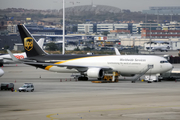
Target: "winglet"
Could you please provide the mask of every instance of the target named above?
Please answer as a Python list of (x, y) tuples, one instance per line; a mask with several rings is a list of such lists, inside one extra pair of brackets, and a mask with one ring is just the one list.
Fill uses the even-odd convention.
[(114, 48), (116, 55), (121, 55), (119, 51), (115, 46)]
[(43, 43), (44, 45), (45, 38), (40, 38), (38, 42), (37, 42), (41, 49), (42, 48), (43, 50)]
[(22, 62), (16, 58), (9, 49), (8, 51), (7, 49), (7, 51), (11, 57), (14, 62)]

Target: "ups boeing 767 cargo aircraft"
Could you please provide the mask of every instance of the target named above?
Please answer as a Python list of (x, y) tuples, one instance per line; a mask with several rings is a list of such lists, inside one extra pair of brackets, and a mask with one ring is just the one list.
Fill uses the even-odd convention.
[[(122, 75), (129, 75), (142, 73), (144, 70), (146, 75), (147, 74), (152, 74), (163, 73), (168, 71), (172, 69), (173, 67), (165, 58), (157, 56), (147, 55), (71, 55), (63, 54), (65, 55), (59, 54), (48, 54), (41, 49), (34, 38), (26, 28), (24, 25), (18, 25), (18, 27), (24, 48), (27, 55), (27, 58), (23, 59), (24, 63), (39, 68), (54, 72), (67, 73), (80, 73), (81, 75), (80, 79), (88, 80), (88, 78), (101, 78), (103, 77), (105, 72), (118, 72)], [(152, 68), (148, 70), (148, 66), (152, 66)]]

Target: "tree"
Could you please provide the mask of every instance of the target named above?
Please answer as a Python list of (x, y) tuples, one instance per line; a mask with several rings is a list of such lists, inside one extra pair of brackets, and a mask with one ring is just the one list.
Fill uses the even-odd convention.
[(78, 47), (73, 50), (75, 51), (80, 51), (79, 47)]
[(1, 21), (1, 26), (4, 26), (4, 21)]
[(47, 44), (46, 45), (47, 50), (56, 51), (58, 48), (56, 44), (52, 42)]
[(4, 47), (5, 50), (9, 49), (9, 47), (10, 46), (6, 45)]
[(111, 34), (107, 31), (104, 31), (102, 34), (102, 35), (107, 36), (107, 34)]
[(73, 32), (77, 32), (77, 26), (73, 26), (72, 31)]

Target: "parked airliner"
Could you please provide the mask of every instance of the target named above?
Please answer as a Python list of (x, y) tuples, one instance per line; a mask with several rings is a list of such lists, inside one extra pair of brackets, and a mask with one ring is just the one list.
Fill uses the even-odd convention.
[[(122, 75), (129, 75), (142, 73), (144, 71), (148, 74), (152, 74), (163, 73), (168, 71), (172, 69), (173, 67), (165, 58), (157, 56), (147, 55), (93, 55), (71, 55), (63, 54), (65, 55), (59, 54), (48, 54), (44, 52), (44, 50), (39, 47), (36, 41), (24, 25), (18, 25), (18, 27), (24, 48), (27, 55), (27, 58), (25, 58), (23, 63), (50, 71), (54, 72), (69, 73), (79, 73), (82, 75), (78, 79), (88, 80), (88, 78), (101, 78), (103, 77), (105, 72), (118, 72)], [(152, 66), (152, 69), (148, 69), (149, 66)]]
[(158, 51), (162, 51), (160, 52), (166, 51), (167, 52), (169, 50), (168, 47), (164, 46), (156, 46), (152, 47), (150, 49), (150, 47), (145, 49), (149, 50), (147, 51), (153, 51), (151, 52)]

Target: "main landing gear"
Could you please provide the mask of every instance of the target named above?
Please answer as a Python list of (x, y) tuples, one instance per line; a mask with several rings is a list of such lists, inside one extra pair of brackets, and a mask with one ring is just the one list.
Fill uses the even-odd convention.
[(3, 63), (0, 63), (0, 67), (3, 67)]
[(84, 77), (80, 76), (82, 77), (78, 77), (78, 81), (88, 81), (88, 77)]

